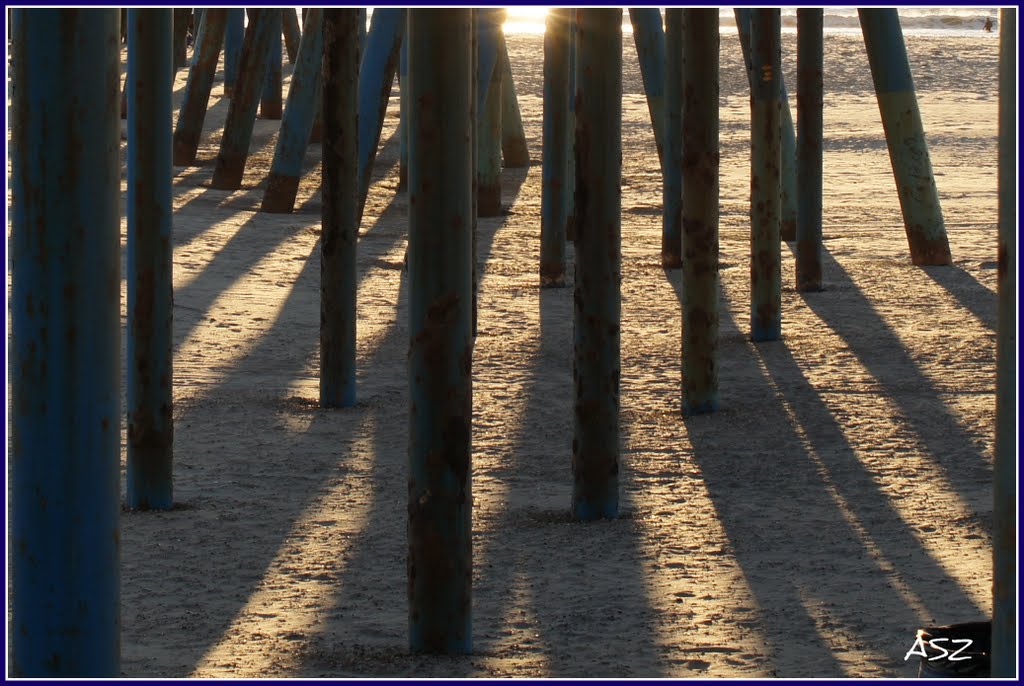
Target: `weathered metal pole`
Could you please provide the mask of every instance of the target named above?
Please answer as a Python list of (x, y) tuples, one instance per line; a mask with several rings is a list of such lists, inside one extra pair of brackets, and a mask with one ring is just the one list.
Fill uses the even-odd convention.
[(232, 96), (237, 81), (244, 39), (246, 12), (244, 8), (231, 8), (226, 10), (227, 14), (223, 43), (224, 47), (224, 94), (228, 97)]
[(408, 148), (408, 113), (410, 105), (409, 100), (408, 75), (408, 42), (403, 40), (400, 52), (399, 74), (400, 98), (399, 145), (400, 149), (399, 160), (399, 177), (397, 191), (404, 192), (407, 188)]
[(272, 34), (280, 31), (280, 8), (275, 8), (249, 9), (250, 21), (246, 31), (240, 64), (240, 74), (235, 92), (229, 105), (222, 139), (211, 183), (212, 188), (224, 190), (236, 190), (240, 188), (255, 120), (257, 106), (265, 75)]
[[(788, 241), (796, 240), (797, 204), (797, 165), (796, 138), (784, 75), (780, 73), (779, 80), (781, 108), (781, 134), (782, 156), (781, 183), (781, 240)], [(751, 83), (750, 34), (750, 18), (752, 10), (748, 8), (736, 8), (734, 12), (744, 60), (747, 69), (748, 83)]]
[[(280, 121), (282, 114), (282, 31), (281, 26), (277, 26), (271, 37), (267, 69), (260, 102), (260, 118)], [(290, 8), (281, 12), (291, 12)]]
[(408, 267), (410, 299), (408, 541), (409, 642), (412, 652), (463, 654), (471, 652), (472, 498), (471, 494), (472, 358), (471, 311), (471, 92), (472, 60), (471, 49), (472, 9), (410, 9), (409, 14), (409, 78), (413, 93), (410, 115), (409, 187), (410, 201)]
[(858, 12), (902, 211), (913, 265), (947, 265), (952, 262), (942, 214), (898, 13), (895, 8), (860, 8)]
[(768, 341), (781, 338), (781, 253), (780, 240), (781, 218), (781, 107), (779, 81), (781, 74), (781, 26), (780, 9), (755, 9), (751, 11), (751, 56), (752, 60), (751, 107), (751, 251), (750, 255), (751, 291), (751, 340)]
[(120, 612), (119, 607), (120, 336), (119, 83), (119, 10), (111, 9), (17, 9), (13, 35), (11, 130), (11, 375), (10, 509), (9, 538), (11, 580), (10, 651), (12, 676), (50, 679), (72, 677), (119, 677)]
[(683, 10), (679, 8), (666, 8), (665, 13), (665, 42), (666, 46), (664, 100), (664, 113), (665, 121), (663, 135), (664, 146), (662, 167), (663, 173), (662, 195), (663, 201), (661, 261), (664, 268), (679, 268), (681, 264), (682, 238), (682, 142), (683, 72), (682, 59)]
[(317, 104), (317, 87), (321, 77), (321, 65), (323, 54), (323, 16), (321, 8), (313, 7), (307, 13), (294, 71), (292, 77), (266, 189), (261, 206), (262, 211), (274, 213), (289, 213), (293, 211), (302, 170), (302, 164), (308, 144), (315, 115), (314, 108)]
[(129, 9), (128, 58), (127, 187), (127, 448), (126, 474), (128, 507), (135, 509), (170, 509), (173, 504), (172, 330), (173, 308), (172, 299), (171, 96), (174, 72), (171, 57), (173, 17), (171, 9)]
[(369, 187), (373, 164), (378, 148), (385, 115), (398, 65), (401, 45), (406, 26), (406, 12), (404, 8), (381, 7), (374, 10), (366, 43), (366, 53), (361, 60), (359, 80), (359, 159), (359, 215), (361, 219)]
[(530, 159), (505, 38), (503, 31), (497, 33), (498, 41), (498, 67), (501, 71), (502, 88), (501, 93), (501, 151), (504, 168), (521, 168), (530, 166)]
[(193, 37), (193, 50), (189, 65), (191, 67), (198, 61), (199, 53), (206, 22), (205, 19), (205, 8), (196, 8), (194, 18), (195, 33)]
[[(478, 11), (481, 46), (493, 41), (495, 58), (491, 63), (489, 81), (480, 111), (477, 130), (477, 163), (477, 212), (479, 217), (493, 217), (501, 214), (501, 155), (502, 109), (501, 105), (502, 75), (499, 64), (500, 58), (499, 35), (502, 31), (504, 10), (499, 8), (488, 8)], [(481, 59), (481, 70), (486, 67)]]
[(664, 132), (664, 96), (666, 55), (665, 48), (665, 36), (660, 9), (649, 8), (629, 8), (629, 14), (633, 32), (633, 36), (652, 123), (659, 161), (663, 160)]
[(181, 68), (187, 66), (187, 37), (189, 20), (192, 12), (191, 8), (174, 8), (173, 31), (173, 65), (176, 70)]
[(577, 215), (574, 329), (574, 415), (572, 511), (576, 519), (614, 518), (618, 515), (620, 330), (621, 224), (621, 177), (622, 9), (577, 9), (578, 71), (576, 86), (576, 209)]
[[(350, 407), (356, 402), (356, 256), (358, 235), (357, 136), (357, 85), (359, 68), (358, 13), (356, 9), (329, 9), (311, 8), (306, 19), (303, 35), (303, 51), (314, 33), (321, 34), (319, 16), (322, 11), (323, 97), (324, 139), (322, 165), (322, 250), (321, 254), (320, 403), (322, 407)], [(306, 58), (300, 50), (300, 59)]]
[(797, 145), (798, 207), (796, 235), (796, 286), (798, 291), (820, 291), (822, 286), (822, 238), (823, 108), (823, 10), (819, 8), (799, 8), (797, 12), (798, 42), (797, 67)]
[(718, 9), (686, 9), (682, 20), (683, 90), (688, 96), (684, 99), (682, 147), (683, 193), (682, 226), (682, 413), (688, 415), (717, 411), (719, 404), (718, 372), (719, 306), (719, 17)]
[(991, 669), (991, 677), (1015, 677), (1017, 661), (1017, 545), (1016, 508), (1018, 500), (1016, 429), (1017, 408), (1016, 399), (1017, 367), (1016, 363), (1017, 285), (1017, 187), (1016, 159), (1018, 153), (1016, 127), (1017, 101), (1017, 9), (1000, 9), (998, 208), (999, 225), (998, 274), (999, 311), (997, 339), (996, 427), (994, 476), (993, 589), (993, 611)]
[(544, 40), (544, 90), (543, 111), (540, 282), (541, 287), (561, 287), (565, 285), (567, 195), (572, 191), (567, 186), (569, 139), (568, 115), (570, 97), (568, 60), (569, 48), (569, 26), (571, 10), (564, 8), (550, 8), (547, 13)]
[(194, 164), (214, 78), (217, 62), (224, 36), (228, 10), (210, 8), (205, 13), (203, 21), (204, 25), (202, 41), (196, 50), (198, 57), (196, 62), (190, 69), (181, 106), (173, 135), (173, 164), (177, 166), (185, 166)]
[(296, 64), (301, 38), (299, 27), (297, 14), (290, 8), (282, 11), (282, 28), (287, 56), (290, 64)]

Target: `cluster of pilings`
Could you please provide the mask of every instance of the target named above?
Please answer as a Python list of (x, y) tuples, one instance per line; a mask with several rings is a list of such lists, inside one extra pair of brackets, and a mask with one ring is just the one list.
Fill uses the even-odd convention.
[[(186, 66), (184, 13), (165, 9), (135, 9), (127, 13), (128, 73), (125, 89), (128, 158), (127, 505), (162, 510), (172, 505), (171, 165), (193, 165), (221, 49), (230, 104), (213, 177), (214, 188), (239, 188), (260, 97), (267, 118), (280, 108), (281, 35), (294, 69), (263, 204), (265, 212), (292, 211), (304, 154), (320, 117), (323, 157), (320, 401), (325, 408), (355, 403), (356, 241), (392, 82), (399, 71), (409, 227), (409, 644), (412, 651), (467, 653), (472, 650), (471, 569), (472, 352), (475, 329), (475, 217), (500, 213), (499, 167), (528, 164), (498, 10), (378, 8), (366, 37), (362, 10), (310, 8), (298, 33), (294, 13), (274, 8), (250, 9), (247, 28), (237, 10), (209, 8), (199, 15), (184, 100), (172, 134), (170, 98), (174, 67)], [(21, 677), (119, 675), (120, 270), (119, 265), (119, 13), (116, 9), (34, 10), (14, 11), (12, 76), (11, 507), (13, 673)], [(574, 401), (572, 513), (581, 520), (618, 516), (621, 181), (622, 9), (552, 10), (544, 41), (544, 102), (540, 286), (566, 285), (567, 238), (574, 240)], [(682, 268), (682, 412), (710, 412), (718, 409), (718, 84), (719, 10), (669, 9), (664, 29), (656, 9), (630, 11), (665, 182), (662, 264)], [(797, 127), (794, 133), (781, 74), (779, 9), (737, 10), (751, 86), (751, 340), (766, 341), (781, 337), (781, 240), (796, 240), (798, 289), (821, 289), (822, 11), (798, 9)], [(1015, 9), (1003, 9), (1000, 24), (999, 294), (993, 675), (1012, 675), (1015, 651), (1014, 325), (1015, 321)], [(914, 264), (949, 264), (950, 258), (896, 10), (868, 9), (860, 15)]]

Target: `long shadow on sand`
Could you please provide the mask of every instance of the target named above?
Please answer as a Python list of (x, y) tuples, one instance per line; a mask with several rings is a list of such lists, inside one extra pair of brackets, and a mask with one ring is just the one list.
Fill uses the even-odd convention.
[[(921, 544), (860, 460), (815, 388), (806, 379), (783, 342), (751, 344), (729, 314), (727, 299), (722, 293), (720, 338), (722, 409), (713, 414), (683, 418), (705, 486), (761, 614), (760, 630), (768, 649), (774, 676), (855, 676), (861, 667), (909, 677), (911, 668), (902, 660), (917, 627), (934, 618), (976, 618), (980, 610)], [(914, 598), (914, 583), (923, 578), (942, 587), (943, 597)], [(839, 658), (851, 641), (869, 656), (857, 664)], [(729, 388), (746, 383), (745, 400), (730, 397)], [(669, 280), (681, 297), (679, 272), (669, 272)], [(907, 637), (906, 646), (882, 638), (895, 634)], [(844, 646), (833, 643), (840, 636)]]
[[(947, 266), (930, 266), (920, 267), (921, 271), (943, 288), (966, 310), (972, 313), (985, 327), (994, 332), (996, 332), (998, 296), (990, 289), (979, 282), (975, 276), (956, 264)], [(994, 261), (991, 268), (995, 268)]]

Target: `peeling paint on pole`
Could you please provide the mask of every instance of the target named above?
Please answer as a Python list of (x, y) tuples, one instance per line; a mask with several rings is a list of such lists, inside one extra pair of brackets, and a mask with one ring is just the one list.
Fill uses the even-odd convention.
[(574, 436), (572, 446), (573, 482), (572, 511), (575, 519), (588, 520), (618, 517), (619, 507), (618, 480), (620, 452), (619, 415), (621, 277), (621, 205), (622, 9), (581, 9), (577, 9), (578, 71), (576, 86), (576, 203), (577, 221), (574, 305)]
[(173, 164), (177, 166), (187, 166), (195, 163), (200, 138), (214, 78), (218, 58), (223, 40), (227, 15), (227, 10), (210, 8), (205, 12), (203, 38), (197, 49), (199, 55), (197, 61), (190, 69), (181, 106), (173, 135)]
[(127, 165), (127, 372), (127, 460), (126, 465), (127, 505), (134, 509), (170, 509), (173, 504), (173, 484), (172, 303), (171, 96), (174, 72), (171, 56), (173, 18), (171, 9), (129, 9)]
[(567, 197), (571, 190), (567, 185), (569, 142), (568, 120), (570, 95), (569, 86), (569, 24), (572, 10), (564, 8), (550, 8), (547, 13), (544, 40), (544, 77), (541, 221), (540, 287), (565, 287), (566, 263), (566, 237)]
[[(289, 213), (293, 211), (302, 170), (302, 163), (307, 149), (314, 120), (321, 77), (321, 63), (323, 56), (323, 9), (311, 7), (306, 18), (295, 67), (290, 84), (286, 105), (265, 192), (261, 207), (261, 211), (275, 213)], [(356, 88), (354, 81), (351, 87)]]
[(472, 9), (409, 9), (409, 64), (413, 106), (410, 111), (409, 189), (410, 201), (408, 266), (409, 290), (409, 377), (408, 584), (410, 649), (416, 653), (470, 654), (472, 647), (471, 427), (472, 423), (471, 250), (472, 172), (471, 130), (472, 66), (471, 43)]
[(280, 9), (274, 8), (250, 9), (251, 19), (246, 31), (240, 66), (240, 74), (235, 93), (230, 102), (220, 147), (210, 187), (222, 190), (235, 190), (240, 189), (256, 115), (256, 110), (265, 75), (273, 31), (280, 31)]
[(12, 38), (11, 149), (10, 436), (10, 676), (51, 679), (71, 677), (111, 678), (120, 676), (119, 474), (121, 461), (120, 352), (120, 319), (119, 9), (17, 9)]
[(356, 401), (356, 319), (358, 212), (357, 177), (358, 126), (357, 122), (359, 54), (356, 9), (330, 9), (310, 8), (305, 24), (300, 60), (308, 57), (308, 47), (320, 41), (323, 58), (323, 116), (325, 141), (322, 162), (322, 240), (321, 250), (320, 407), (351, 407)]
[(781, 18), (779, 9), (756, 9), (751, 11), (751, 184), (751, 199), (750, 203), (751, 233), (750, 269), (751, 277), (751, 341), (772, 341), (781, 337), (781, 251), (780, 240), (781, 218), (781, 107), (779, 81), (781, 77)]
[(679, 268), (681, 264), (682, 236), (682, 106), (682, 79), (682, 32), (683, 10), (679, 8), (666, 8), (665, 13), (666, 34), (664, 124), (663, 139), (664, 148), (662, 165), (663, 173), (662, 198), (663, 202), (661, 263), (665, 269)]
[(682, 409), (684, 415), (712, 412), (719, 408), (719, 187), (720, 167), (719, 144), (719, 19), (718, 9), (684, 9), (682, 22), (683, 78), (682, 192), (685, 199), (682, 210)]
[(902, 211), (913, 265), (951, 265), (951, 257), (939, 200), (898, 13), (895, 8), (860, 8), (858, 12)]
[(823, 9), (803, 8), (797, 10), (798, 38), (797, 73), (797, 95), (798, 131), (797, 135), (798, 197), (798, 209), (796, 239), (796, 289), (802, 292), (822, 290), (822, 256), (823, 92)]

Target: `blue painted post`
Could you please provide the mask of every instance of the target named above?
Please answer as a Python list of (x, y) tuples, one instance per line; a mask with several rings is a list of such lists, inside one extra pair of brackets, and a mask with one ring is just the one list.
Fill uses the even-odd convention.
[(898, 13), (895, 8), (861, 8), (858, 12), (902, 211), (913, 265), (948, 265), (952, 261), (938, 196)]
[(618, 517), (619, 427), (621, 224), (621, 173), (622, 9), (577, 9), (578, 71), (576, 86), (576, 204), (577, 218), (574, 329), (574, 415), (572, 512), (578, 520)]
[(780, 9), (752, 9), (751, 22), (752, 91), (751, 106), (751, 326), (751, 341), (772, 341), (781, 337), (781, 250), (780, 246), (781, 212), (781, 112), (779, 80), (781, 73), (781, 22)]
[(358, 13), (356, 9), (330, 9), (310, 8), (304, 27), (303, 44), (300, 49), (300, 64), (314, 35), (320, 36), (323, 59), (323, 105), (324, 139), (322, 165), (322, 238), (320, 303), (321, 313), (320, 340), (321, 363), (320, 378), (320, 407), (352, 407), (356, 400), (356, 319), (358, 212), (357, 175), (357, 84), (359, 68)]
[[(781, 110), (782, 169), (781, 174), (781, 240), (788, 241), (796, 240), (796, 227), (798, 208), (796, 137), (784, 75), (780, 74), (779, 79)], [(751, 78), (750, 65), (750, 24), (751, 8), (737, 8), (734, 10), (744, 61), (747, 67), (748, 84)]]
[(797, 10), (798, 38), (797, 73), (797, 148), (798, 186), (799, 190), (796, 238), (796, 286), (798, 291), (820, 291), (822, 286), (822, 268), (821, 264), (822, 244), (823, 98), (823, 9), (801, 8)]
[(285, 109), (265, 192), (262, 200), (261, 211), (275, 213), (289, 213), (293, 211), (302, 170), (302, 165), (315, 116), (314, 109), (317, 103), (318, 82), (321, 78), (321, 63), (323, 55), (323, 12), (321, 8), (313, 7), (307, 14)]
[(663, 158), (664, 95), (665, 73), (665, 38), (661, 14), (658, 8), (629, 8), (629, 14), (643, 82), (653, 128), (659, 161)]
[(998, 274), (999, 313), (997, 337), (996, 427), (994, 476), (994, 498), (993, 567), (994, 571), (991, 676), (1009, 678), (1016, 676), (1017, 640), (1017, 544), (1016, 507), (1018, 501), (1016, 431), (1017, 406), (1016, 399), (1017, 369), (1016, 361), (1017, 283), (1017, 213), (1016, 209), (1018, 182), (1016, 167), (1018, 148), (1016, 129), (1017, 99), (1017, 42), (1016, 37), (1017, 9), (1000, 9), (998, 208), (999, 225)]
[(282, 28), (284, 37), (286, 53), (290, 64), (296, 64), (301, 38), (299, 27), (297, 13), (290, 8), (282, 10)]
[(255, 120), (257, 106), (266, 71), (271, 41), (274, 32), (280, 32), (280, 8), (275, 8), (249, 9), (250, 22), (245, 35), (240, 65), (240, 73), (236, 90), (229, 105), (219, 153), (216, 159), (211, 188), (223, 190), (236, 190), (240, 188)]
[(507, 48), (503, 31), (498, 31), (498, 67), (502, 84), (501, 95), (501, 151), (504, 168), (521, 168), (530, 166), (530, 159)]
[(405, 32), (406, 16), (404, 8), (382, 8), (374, 9), (366, 45), (366, 55), (361, 61), (359, 80), (359, 190), (360, 194), (359, 215), (361, 219), (369, 187), (370, 179), (393, 83), (398, 66), (401, 43)]
[(195, 11), (195, 34), (193, 38), (193, 49), (191, 59), (189, 63), (190, 68), (198, 62), (200, 49), (206, 24), (206, 10), (198, 7)]
[(224, 38), (228, 10), (209, 8), (204, 15), (203, 39), (199, 45), (197, 62), (190, 69), (181, 106), (173, 135), (173, 164), (177, 166), (186, 166), (194, 164), (202, 131), (203, 124), (213, 83), (219, 54)]
[(188, 26), (192, 10), (189, 8), (174, 8), (173, 31), (173, 63), (175, 70), (182, 68), (187, 66), (187, 42)]
[(400, 107), (399, 140), (400, 144), (398, 192), (404, 192), (407, 188), (408, 144), (408, 113), (410, 105), (409, 101), (408, 74), (408, 58), (407, 41), (403, 41), (400, 53), (399, 80), (400, 90)]
[(359, 23), (358, 28), (360, 51), (360, 61), (365, 54), (366, 48), (367, 24), (367, 8), (363, 7), (364, 8), (358, 8), (359, 16)]
[(568, 190), (567, 181), (569, 141), (568, 117), (570, 96), (568, 59), (570, 10), (565, 8), (550, 8), (547, 13), (544, 40), (544, 100), (542, 154), (542, 199), (540, 274), (541, 287), (565, 287), (566, 238), (565, 234)]
[(576, 63), (577, 43), (576, 14), (574, 10), (570, 12), (569, 37), (569, 110), (568, 119), (569, 141), (569, 149), (566, 187), (569, 191), (566, 199), (566, 241), (575, 241), (576, 225), (575, 196), (576, 177), (575, 168), (576, 164), (575, 145), (575, 99), (577, 70)]
[(665, 122), (663, 134), (664, 149), (662, 162), (663, 178), (662, 193), (663, 197), (662, 238), (661, 259), (663, 267), (667, 269), (679, 268), (681, 264), (682, 238), (682, 108), (683, 104), (682, 49), (683, 16), (681, 8), (667, 8), (665, 12), (666, 52), (665, 66), (664, 109)]
[[(282, 114), (282, 29), (279, 25), (271, 36), (267, 69), (260, 102), (260, 118), (280, 121)], [(281, 10), (282, 14), (287, 10)]]
[(718, 368), (719, 312), (719, 17), (718, 9), (685, 9), (682, 21), (682, 89), (687, 95), (683, 102), (682, 166), (683, 202), (682, 215), (682, 413), (688, 415), (717, 411), (719, 404)]
[(245, 30), (246, 13), (244, 8), (231, 8), (226, 10), (227, 14), (225, 32), (223, 41), (224, 47), (224, 94), (227, 98), (232, 96), (238, 76)]
[(129, 9), (128, 72), (129, 105), (127, 133), (127, 393), (127, 505), (134, 509), (170, 509), (173, 504), (172, 294), (171, 99), (174, 72), (171, 57), (173, 17), (171, 9)]
[(11, 327), (10, 558), (11, 582), (10, 651), (12, 676), (38, 679), (119, 677), (120, 612), (119, 607), (120, 337), (120, 191), (118, 94), (119, 50), (119, 10), (113, 9), (15, 9), (12, 72), (16, 88), (11, 95)]
[(472, 363), (471, 306), (471, 187), (472, 9), (409, 9), (409, 60), (413, 107), (410, 111), (409, 190), (410, 197), (408, 271), (410, 296), (408, 542), (409, 643), (414, 653), (469, 654), (472, 647), (471, 582), (472, 569), (471, 492)]
[[(502, 30), (504, 10), (497, 8), (486, 8), (478, 13), (481, 46), (494, 45), (494, 61), (480, 59), (481, 70), (488, 69), (490, 74), (481, 105), (477, 129), (477, 217), (492, 217), (501, 215), (501, 94), (502, 82), (499, 64), (499, 35)], [(486, 77), (481, 73), (481, 81)]]

